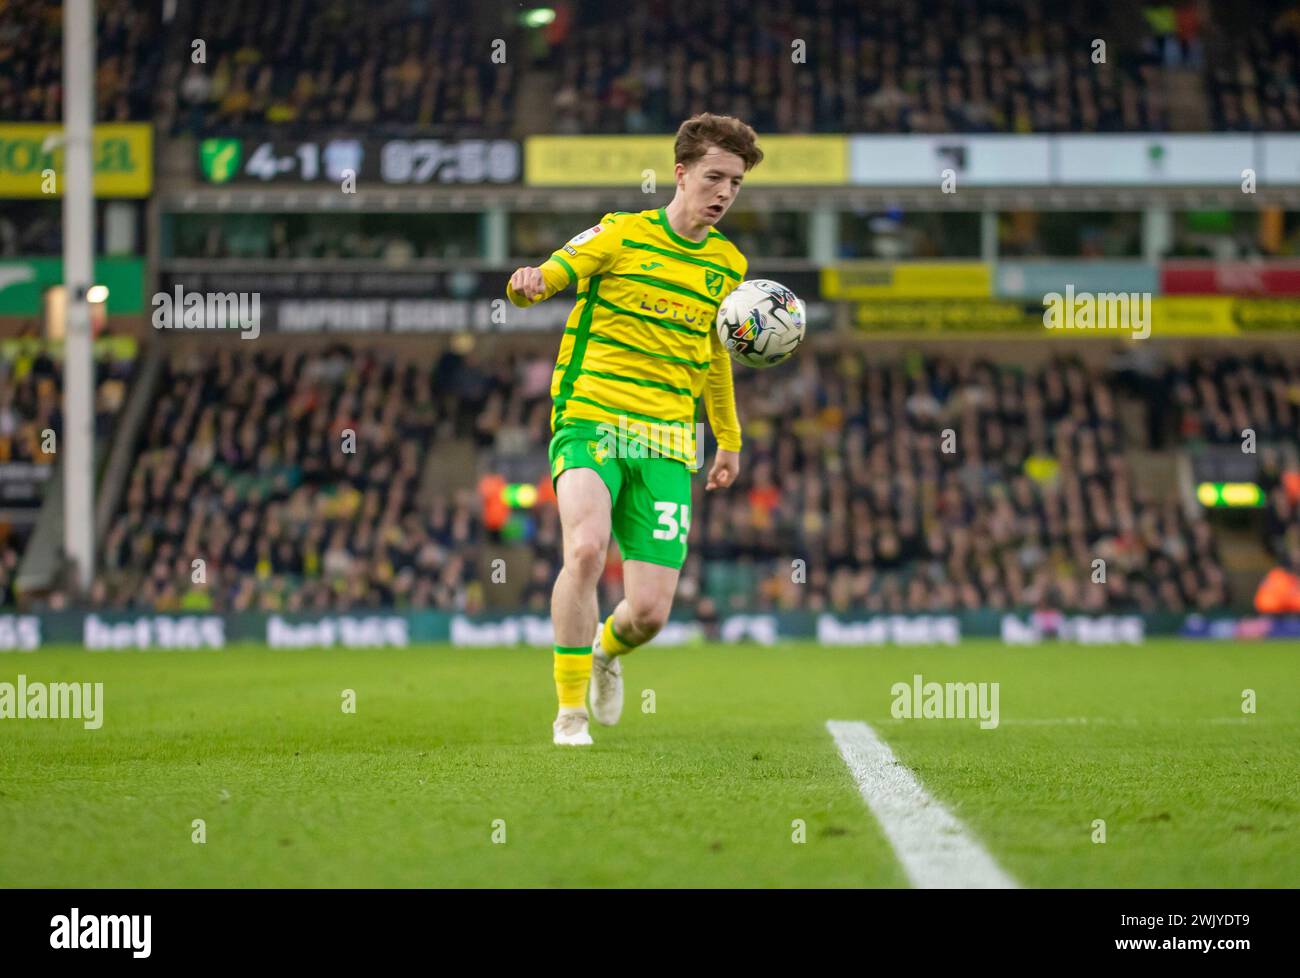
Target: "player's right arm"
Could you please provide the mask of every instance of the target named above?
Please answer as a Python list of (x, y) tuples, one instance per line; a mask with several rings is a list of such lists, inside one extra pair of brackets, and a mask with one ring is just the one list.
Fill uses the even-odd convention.
[(549, 298), (570, 285), (605, 271), (610, 267), (621, 244), (620, 215), (610, 213), (604, 216), (599, 224), (576, 235), (539, 266), (518, 268), (512, 275), (507, 287), (507, 296), (514, 306), (526, 307)]
[(525, 307), (550, 296), (557, 292), (561, 286), (548, 286), (542, 267), (522, 267), (515, 270), (508, 283), (507, 296), (515, 306)]

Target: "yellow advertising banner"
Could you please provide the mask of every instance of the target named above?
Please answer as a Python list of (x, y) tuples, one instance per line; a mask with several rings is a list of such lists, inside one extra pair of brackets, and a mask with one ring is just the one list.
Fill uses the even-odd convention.
[[(906, 299), (887, 298), (853, 303), (853, 323), (864, 332), (894, 339), (900, 334), (953, 335), (965, 333), (1014, 334), (1025, 337), (1098, 339), (1103, 340), (1183, 337), (1234, 336), (1265, 331), (1293, 333), (1300, 340), (1300, 301), (1279, 299), (1247, 299), (1219, 296), (1154, 296), (1143, 294), (1122, 304), (1111, 302), (1110, 294), (1075, 296), (1074, 314), (1060, 308), (1053, 314), (1045, 304), (1025, 300), (932, 298)], [(1086, 315), (1083, 304), (1093, 303)]]
[(1158, 296), (1151, 299), (1153, 335), (1180, 336), (1219, 335), (1230, 335), (1238, 332), (1234, 317), (1236, 299), (1229, 297), (1199, 296), (1195, 297)]
[(765, 155), (764, 160), (746, 178), (746, 184), (768, 186), (826, 186), (847, 184), (849, 171), (847, 136), (829, 135), (780, 135), (760, 137), (759, 144)]
[[(624, 186), (640, 189), (652, 173), (657, 189), (669, 188), (673, 181), (673, 135), (637, 136), (533, 136), (525, 140), (525, 183), (534, 186)], [(744, 178), (747, 185), (836, 185), (848, 183), (848, 139), (840, 135), (771, 135), (758, 138), (765, 159)]]
[[(1231, 297), (1214, 297), (1152, 296), (1148, 293), (1083, 293), (1075, 297), (1076, 311), (1072, 316), (1067, 313), (1053, 320), (1058, 326), (1044, 331), (1055, 338), (1074, 336), (1089, 338), (1130, 338), (1134, 339), (1236, 335), (1239, 331), (1235, 318), (1237, 300)], [(1090, 319), (1082, 318), (1079, 306), (1084, 303), (1092, 303), (1093, 313)]]
[(934, 262), (916, 263), (852, 262), (826, 267), (821, 272), (822, 295), (827, 299), (860, 300), (879, 298), (987, 298), (993, 295), (993, 275), (991, 265), (980, 262)]
[[(63, 191), (63, 165), (62, 126), (38, 123), (0, 123), (0, 198), (61, 196)], [(148, 197), (152, 188), (152, 130), (149, 124), (140, 123), (96, 124), (93, 133), (94, 192), (96, 197)]]
[(1267, 331), (1275, 331), (1293, 333), (1300, 339), (1300, 300), (1259, 298), (1255, 299), (1239, 298), (1232, 300), (1231, 316), (1238, 329), (1244, 332)]

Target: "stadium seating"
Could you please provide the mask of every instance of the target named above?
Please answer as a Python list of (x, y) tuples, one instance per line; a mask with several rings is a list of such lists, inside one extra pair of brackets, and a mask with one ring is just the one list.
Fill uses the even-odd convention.
[(1247, 29), (1226, 39), (1225, 48), (1207, 74), (1209, 98), (1214, 129), (1230, 131), (1294, 131), (1300, 127), (1300, 89), (1297, 85), (1297, 65), (1300, 61), (1300, 15), (1292, 5), (1280, 10), (1260, 10)]
[[(167, 365), (132, 471), (123, 506), (108, 528), (94, 599), (112, 607), (286, 610), (349, 607), (475, 607), (475, 550), (483, 535), (470, 498), (430, 497), (417, 508), (416, 497), (423, 463), (438, 453), (441, 410), (434, 398), (430, 373), (359, 348), (338, 346), (324, 351), (253, 355), (224, 351), (218, 355), (176, 354)], [(203, 560), (203, 586), (195, 586), (195, 558)]]
[[(863, 609), (891, 612), (1051, 606), (1068, 610), (1208, 610), (1227, 604), (1226, 583), (1209, 526), (1137, 486), (1124, 456), (1128, 435), (1117, 420), (1118, 381), (1107, 373), (1062, 360), (1038, 370), (917, 357), (885, 363), (854, 354), (807, 358), (772, 376), (738, 370), (738, 404), (746, 425), (746, 462), (739, 485), (725, 493), (697, 493), (691, 556), (684, 571), (682, 596), (687, 607), (706, 597), (720, 608)], [(468, 492), (449, 497), (422, 489), (422, 469), (454, 438), (472, 442), (481, 470), (521, 462), (532, 480), (544, 481), (550, 361), (541, 355), (448, 354), (430, 365), (405, 362), (361, 345), (338, 345), (322, 351), (261, 354), (175, 355), (166, 369), (122, 507), (108, 530), (96, 597), (116, 607), (293, 610), (349, 607), (480, 608), (486, 600), (482, 562), (504, 545), (502, 534), (484, 528), (481, 504)], [(542, 612), (561, 558), (555, 506), (545, 503), (521, 515), (512, 540), (531, 556), (521, 603)], [(616, 553), (601, 588), (605, 603), (622, 595)], [(206, 556), (207, 587), (192, 587), (191, 554)], [(1105, 587), (1091, 587), (1098, 557), (1106, 562)], [(354, 454), (343, 450), (348, 430), (356, 434)]]
[[(159, 18), (160, 5), (135, 3), (130, 0), (100, 0), (96, 4), (98, 47), (96, 61), (96, 118), (107, 123), (152, 118), (159, 74), (163, 59), (163, 28)], [(55, 122), (62, 118), (62, 5), (48, 0), (17, 0), (0, 7), (0, 121)]]
[[(367, 5), (363, 19), (331, 0), (303, 0), (270, 8), (245, 0), (216, 5), (180, 4), (165, 22), (159, 7), (106, 0), (98, 8), (98, 118), (103, 121), (155, 119), (164, 131), (201, 133), (246, 126), (417, 127), (449, 134), (508, 133), (518, 122), (535, 131), (540, 120), (514, 117), (526, 72), (551, 80), (553, 114), (539, 125), (557, 133), (664, 132), (723, 93), (736, 111), (763, 132), (1067, 132), (1159, 131), (1172, 127), (1162, 72), (1199, 71), (1210, 120), (1223, 130), (1294, 130), (1300, 123), (1300, 94), (1295, 83), (1298, 19), (1279, 7), (1260, 14), (1267, 23), (1238, 28), (1233, 5), (1150, 5), (1140, 13), (1094, 2), (1058, 7), (1031, 0), (1007, 0), (974, 8), (957, 0), (905, 0), (879, 8), (843, 0), (822, 0), (816, 16), (797, 16), (789, 3), (754, 12), (745, 0), (713, 4), (707, 17), (689, 0), (668, 0), (629, 11), (597, 0), (572, 0), (558, 24), (534, 34), (461, 16), (456, 6), (424, 0), (385, 0)], [(61, 117), (59, 5), (48, 0), (19, 0), (0, 13), (0, 119), (49, 122)], [(487, 56), (498, 38), (519, 54), (496, 64)], [(1092, 60), (1096, 38), (1109, 43), (1105, 62)], [(1204, 54), (1209, 35), (1219, 47), (1213, 60)], [(203, 41), (203, 62), (195, 63), (195, 40)], [(796, 56), (813, 70), (796, 72)]]
[[(975, 9), (966, 3), (911, 0), (882, 7), (830, 0), (821, 4), (817, 17), (796, 17), (788, 4), (753, 14), (744, 0), (712, 5), (711, 15), (702, 18), (697, 4), (675, 0), (627, 19), (621, 9), (587, 2), (554, 63), (561, 82), (555, 98), (558, 132), (670, 132), (680, 119), (702, 109), (720, 92), (761, 132), (1111, 131), (1168, 128), (1156, 67), (1146, 55), (1090, 62), (1091, 43), (1115, 18), (1103, 5), (1081, 4), (1062, 9), (1016, 0)], [(803, 56), (814, 71), (796, 71), (795, 56)], [(1143, 38), (1124, 34), (1137, 55)]]

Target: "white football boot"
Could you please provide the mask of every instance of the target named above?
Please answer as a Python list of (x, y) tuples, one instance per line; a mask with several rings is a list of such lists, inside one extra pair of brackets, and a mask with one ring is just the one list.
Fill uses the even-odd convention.
[(555, 745), (572, 746), (583, 746), (592, 745), (593, 741), (590, 735), (588, 727), (588, 713), (584, 710), (561, 710), (553, 724), (553, 741)]
[(601, 725), (612, 726), (619, 721), (623, 707), (624, 691), (620, 656), (609, 656), (602, 650), (599, 633), (593, 646), (592, 669), (589, 687), (589, 702), (591, 714)]

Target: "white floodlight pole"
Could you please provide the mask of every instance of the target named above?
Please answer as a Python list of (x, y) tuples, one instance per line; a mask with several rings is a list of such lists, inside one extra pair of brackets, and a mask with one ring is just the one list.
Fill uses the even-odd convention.
[(93, 283), (94, 213), (92, 150), (95, 57), (94, 0), (63, 0), (64, 18), (63, 70), (64, 76), (63, 277), (67, 300), (64, 357), (64, 424), (59, 447), (63, 465), (64, 515), (64, 549), (75, 565), (76, 581), (84, 594), (90, 587), (94, 571), (93, 502), (94, 490), (93, 441), (94, 368), (90, 310), (86, 292)]

